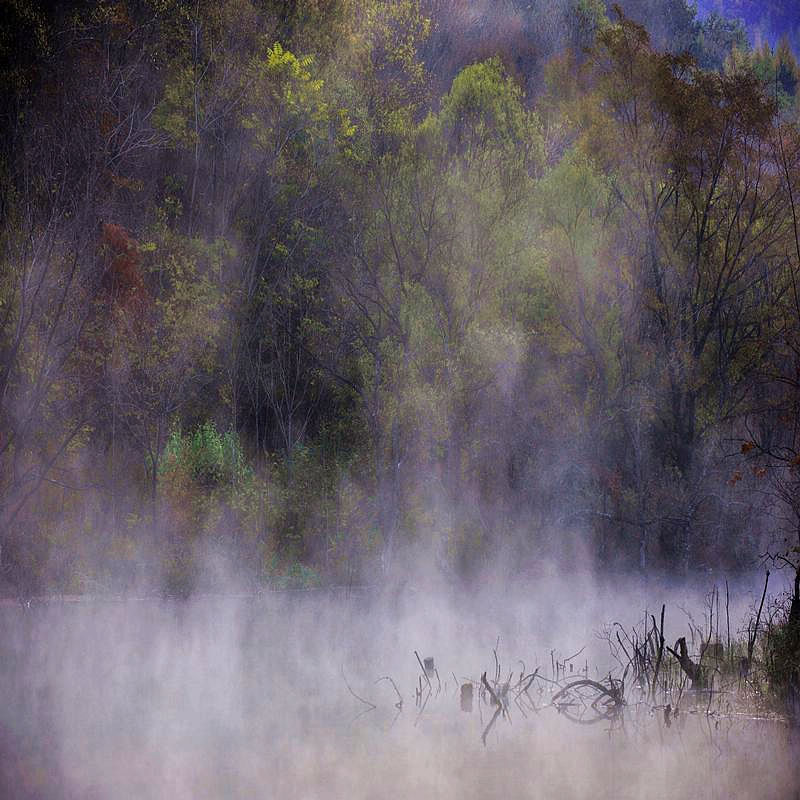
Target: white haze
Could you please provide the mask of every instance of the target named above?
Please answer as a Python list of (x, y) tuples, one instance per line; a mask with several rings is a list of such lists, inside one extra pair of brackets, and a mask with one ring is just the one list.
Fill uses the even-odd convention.
[[(686, 713), (669, 728), (660, 717), (626, 707), (624, 728), (610, 733), (606, 724), (579, 727), (551, 708), (498, 721), (482, 745), (481, 735), (489, 716), (461, 713), (452, 673), (460, 680), (495, 671), (494, 647), (504, 672), (536, 669), (549, 676), (552, 661), (587, 647), (574, 664), (596, 678), (615, 666), (597, 632), (609, 622), (630, 626), (666, 602), (665, 633), (668, 644), (687, 632), (687, 612), (703, 625), (705, 592), (636, 582), (598, 584), (586, 574), (544, 574), (513, 583), (498, 573), (461, 589), (428, 582), (387, 589), (270, 593), (255, 597), (198, 597), (186, 602), (155, 599), (40, 604), (24, 610), (18, 603), (0, 607), (0, 796), (4, 798), (383, 798), (795, 798), (799, 784), (797, 736), (778, 722), (725, 716), (718, 725), (701, 714)], [(413, 697), (421, 673), (413, 651), (435, 658), (443, 689), (420, 714)], [(760, 594), (759, 576), (730, 583), (733, 635)], [(405, 701), (398, 714), (395, 692), (383, 676), (392, 676)], [(372, 711), (349, 692), (353, 692), (377, 706)], [(720, 603), (725, 637), (724, 582)]]

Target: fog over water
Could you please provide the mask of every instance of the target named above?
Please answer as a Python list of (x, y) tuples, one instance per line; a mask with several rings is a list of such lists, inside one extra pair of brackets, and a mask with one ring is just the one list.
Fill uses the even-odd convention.
[[(583, 574), (567, 578), (545, 577), (493, 591), (410, 584), (397, 591), (353, 590), (264, 594), (257, 597), (198, 597), (187, 602), (156, 599), (35, 603), (28, 610), (11, 603), (0, 608), (0, 701), (0, 796), (27, 798), (229, 798), (266, 797), (373, 798), (607, 797), (792, 798), (800, 785), (797, 735), (768, 715), (733, 711), (706, 716), (706, 697), (682, 699), (683, 714), (666, 726), (662, 713), (637, 704), (631, 692), (619, 721), (577, 725), (548, 704), (554, 690), (543, 680), (532, 687), (537, 711), (513, 705), (481, 738), (493, 713), (485, 701), (462, 714), (455, 682), (495, 673), (495, 649), (503, 674), (539, 671), (552, 677), (552, 663), (585, 649), (573, 662), (574, 674), (598, 679), (621, 674), (599, 632), (612, 621), (628, 628), (664, 601), (666, 641), (688, 634), (687, 613), (703, 626), (704, 592), (653, 585), (598, 585)], [(731, 624), (736, 632), (759, 592), (759, 575), (751, 581), (731, 582)], [(422, 678), (414, 651), (434, 658), (438, 675), (426, 703), (414, 700)]]

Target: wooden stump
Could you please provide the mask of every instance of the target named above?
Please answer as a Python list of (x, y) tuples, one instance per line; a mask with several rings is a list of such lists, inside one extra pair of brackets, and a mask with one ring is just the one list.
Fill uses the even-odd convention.
[(473, 709), (473, 685), (470, 683), (465, 683), (461, 685), (460, 696), (460, 707), (463, 712), (471, 712)]

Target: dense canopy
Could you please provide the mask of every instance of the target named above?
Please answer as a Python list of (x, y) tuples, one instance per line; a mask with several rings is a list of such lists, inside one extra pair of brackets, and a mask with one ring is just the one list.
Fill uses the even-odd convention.
[(749, 569), (765, 554), (796, 564), (800, 537), (800, 141), (796, 31), (781, 29), (780, 7), (751, 20), (748, 3), (729, 3), (702, 17), (686, 0), (649, 0), (608, 8), (599, 0), (464, 2), (460, 0), (199, 0), (87, 0), (45, 11), (39, 3), (17, 0), (4, 6), (0, 43), (0, 587), (6, 593), (211, 590), (232, 574), (253, 586), (369, 582), (418, 564), (466, 579), (492, 559), (531, 575), (553, 559), (649, 573)]

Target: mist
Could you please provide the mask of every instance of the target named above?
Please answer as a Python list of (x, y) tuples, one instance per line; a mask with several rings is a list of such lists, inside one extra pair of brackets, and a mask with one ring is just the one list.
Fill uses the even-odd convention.
[[(642, 587), (601, 587), (584, 577), (543, 579), (535, 586), (510, 583), (501, 597), (494, 586), (468, 594), (443, 587), (410, 587), (399, 595), (374, 591), (281, 593), (245, 598), (204, 597), (181, 603), (148, 600), (95, 603), (50, 603), (30, 608), (3, 606), (3, 797), (193, 797), (298, 796), (335, 797), (406, 796), (410, 792), (445, 798), (461, 796), (668, 797), (795, 797), (797, 782), (796, 735), (777, 717), (754, 712), (705, 716), (706, 697), (691, 701), (670, 727), (665, 725), (662, 711), (637, 707), (632, 698), (623, 723), (575, 724), (547, 703), (554, 692), (547, 682), (535, 693), (538, 713), (513, 706), (482, 740), (493, 709), (460, 711), (458, 689), (463, 681), (495, 670), (495, 652), (503, 671), (551, 672), (551, 663), (580, 652), (571, 679), (588, 663), (591, 677), (618, 670), (599, 634), (603, 622), (631, 626), (645, 611)], [(703, 599), (698, 591), (671, 595), (662, 587), (658, 594), (668, 603), (667, 638), (685, 631), (686, 613), (702, 616)], [(421, 679), (414, 651), (434, 658), (440, 687), (422, 708), (413, 697)], [(737, 585), (731, 609), (737, 621), (754, 597)]]

